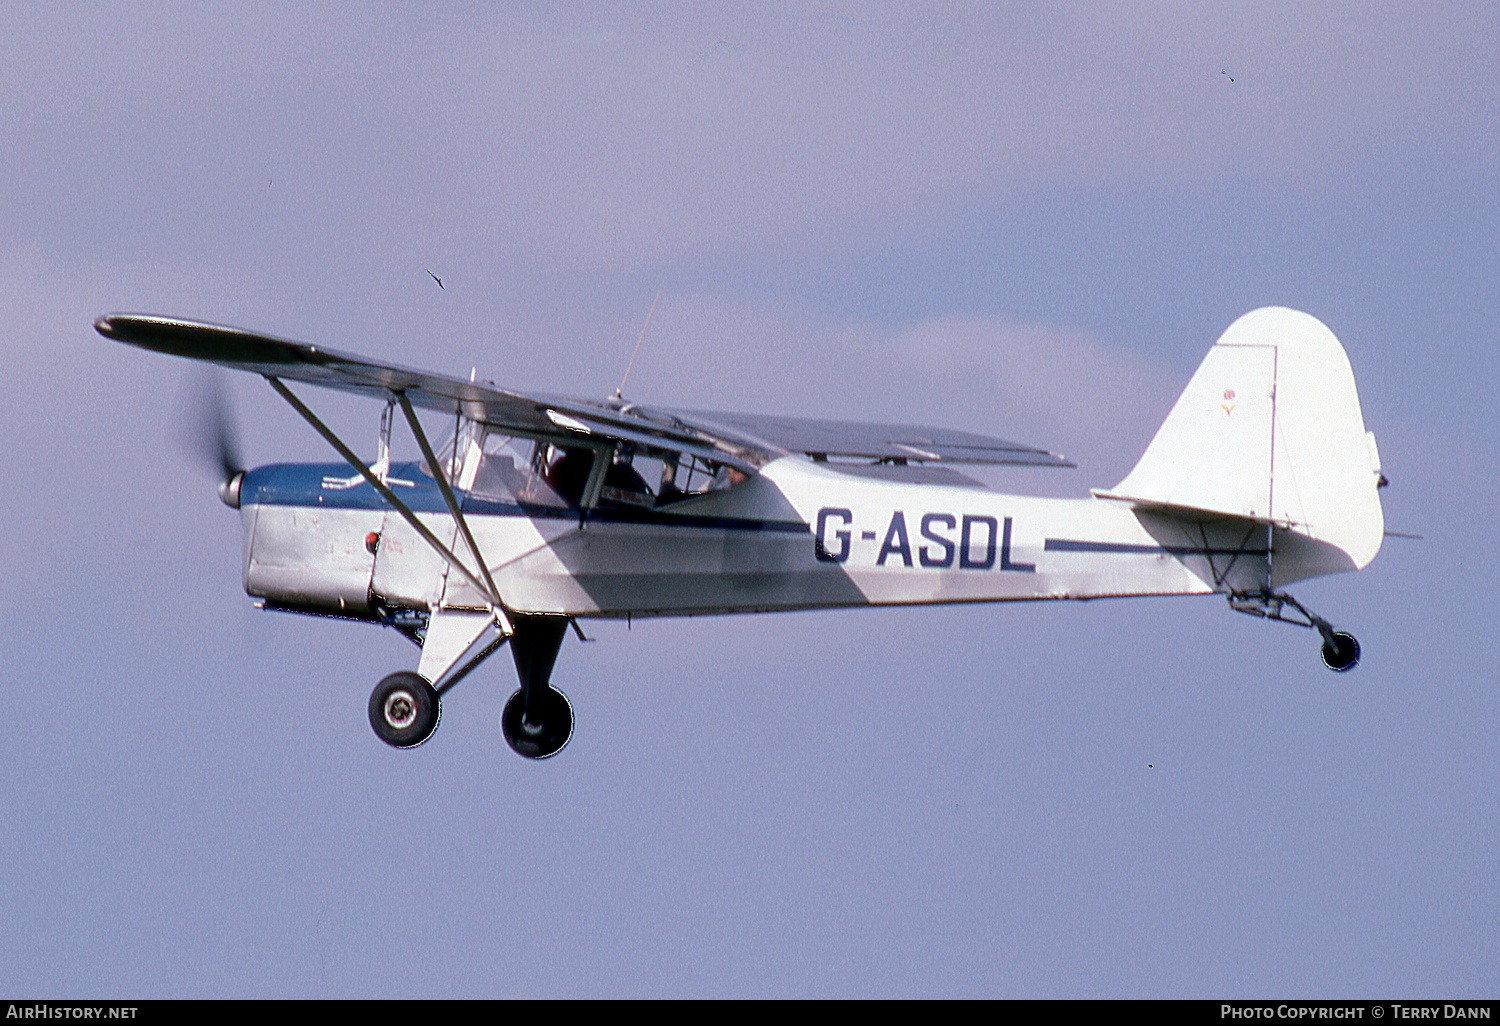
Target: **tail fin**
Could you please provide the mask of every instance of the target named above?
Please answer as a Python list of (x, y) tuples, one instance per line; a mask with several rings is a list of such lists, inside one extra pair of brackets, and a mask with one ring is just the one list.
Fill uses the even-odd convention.
[(1326, 552), (1314, 573), (1364, 568), (1377, 554), (1383, 538), (1383, 515), (1377, 490), (1382, 479), (1373, 434), (1366, 432), (1351, 367), (1342, 346), (1327, 327), (1309, 314), (1273, 306), (1252, 311), (1232, 324), (1209, 352), (1135, 468), (1114, 490), (1094, 490), (1098, 497), (1263, 522), (1336, 548), (1352, 566)]

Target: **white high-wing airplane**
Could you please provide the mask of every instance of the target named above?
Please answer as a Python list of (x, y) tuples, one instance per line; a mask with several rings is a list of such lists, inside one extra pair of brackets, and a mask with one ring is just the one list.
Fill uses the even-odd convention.
[[(94, 324), (101, 335), (140, 347), (259, 374), (337, 450), (347, 464), (279, 464), (244, 470), (221, 441), (221, 497), (243, 517), (245, 588), (263, 608), (361, 620), (393, 627), (422, 648), (418, 667), (380, 680), (369, 699), (369, 721), (380, 739), (403, 749), (425, 742), (439, 722), (440, 696), (508, 641), (521, 683), (501, 715), (507, 743), (525, 758), (547, 758), (572, 735), (573, 710), (549, 678), (564, 636), (580, 619), (715, 614), (881, 605), (1193, 594), (1224, 594), (1233, 609), (1318, 630), (1327, 666), (1346, 671), (1359, 661), (1359, 644), (1280, 590), (1294, 581), (1366, 567), (1382, 545), (1381, 470), (1373, 435), (1366, 431), (1348, 358), (1329, 328), (1304, 312), (1266, 307), (1240, 317), (1214, 345), (1135, 468), (1120, 484), (1075, 501), (1001, 494), (952, 469), (949, 464), (1072, 465), (1055, 454), (975, 434), (931, 428), (648, 408), (624, 401), (522, 394), (226, 327), (150, 316), (108, 315)], [(377, 460), (367, 465), (292, 393), (290, 380), (377, 397), (385, 402)], [(398, 407), (424, 457), (420, 463), (392, 464), (389, 432)], [(452, 437), (433, 448), (413, 407), (453, 416)]]

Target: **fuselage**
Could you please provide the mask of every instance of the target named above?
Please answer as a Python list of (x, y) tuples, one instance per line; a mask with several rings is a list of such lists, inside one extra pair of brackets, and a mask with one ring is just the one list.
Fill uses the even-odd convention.
[[(1339, 554), (1288, 532), (1248, 521), (1211, 517), (1192, 520), (1101, 499), (1053, 499), (1003, 494), (983, 487), (906, 483), (858, 476), (799, 457), (784, 457), (738, 485), (653, 508), (606, 502), (586, 512), (458, 492), (464, 514), (506, 605), (514, 611), (585, 617), (692, 615), (877, 605), (1063, 599), (1248, 591), (1345, 568)], [(394, 609), (485, 608), (486, 600), (365, 483), (339, 464), (265, 466), (248, 473), (242, 488), (246, 591), (277, 605), (358, 616)], [(415, 464), (397, 464), (387, 474), (387, 484), (452, 551), (463, 552), (454, 523), (433, 480)]]

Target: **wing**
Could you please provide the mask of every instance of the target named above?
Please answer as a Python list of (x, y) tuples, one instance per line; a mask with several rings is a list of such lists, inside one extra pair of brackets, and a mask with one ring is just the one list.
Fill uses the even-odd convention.
[(229, 368), (383, 399), (402, 392), (413, 405), (465, 417), (504, 431), (555, 439), (590, 437), (691, 454), (752, 473), (769, 461), (789, 453), (899, 463), (950, 463), (1073, 466), (1060, 456), (996, 438), (944, 429), (727, 413), (658, 410), (626, 402), (523, 393), (381, 362), (327, 348), (218, 325), (146, 315), (112, 314), (97, 319), (95, 328), (104, 337), (154, 351), (209, 362)]
[(723, 432), (821, 460), (829, 458), (866, 459), (884, 462), (1051, 466), (1071, 467), (1075, 465), (1058, 454), (993, 437), (943, 428), (732, 413), (692, 411), (680, 415), (686, 420)]
[(691, 454), (751, 473), (785, 451), (759, 448), (739, 440), (721, 439), (670, 419), (632, 414), (629, 404), (609, 404), (552, 396), (526, 394), (374, 360), (336, 350), (224, 326), (145, 315), (111, 314), (97, 319), (95, 328), (104, 337), (154, 351), (208, 362), (269, 377), (302, 382), (384, 400), (397, 391), (404, 394), (414, 406), (463, 416), (501, 430), (562, 441), (591, 437), (600, 441), (615, 440)]

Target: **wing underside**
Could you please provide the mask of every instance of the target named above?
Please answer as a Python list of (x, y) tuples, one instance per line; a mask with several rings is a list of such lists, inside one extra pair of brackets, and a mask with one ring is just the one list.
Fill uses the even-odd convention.
[(107, 338), (155, 351), (285, 380), (291, 380), (382, 399), (401, 392), (414, 406), (463, 416), (496, 429), (561, 440), (585, 438), (681, 452), (750, 472), (780, 456), (798, 452), (817, 460), (861, 460), (889, 464), (961, 464), (1073, 466), (1060, 455), (987, 436), (938, 428), (729, 413), (659, 410), (617, 400), (594, 400), (517, 392), (383, 362), (326, 348), (219, 325), (145, 315), (113, 314), (97, 319), (95, 329)]

